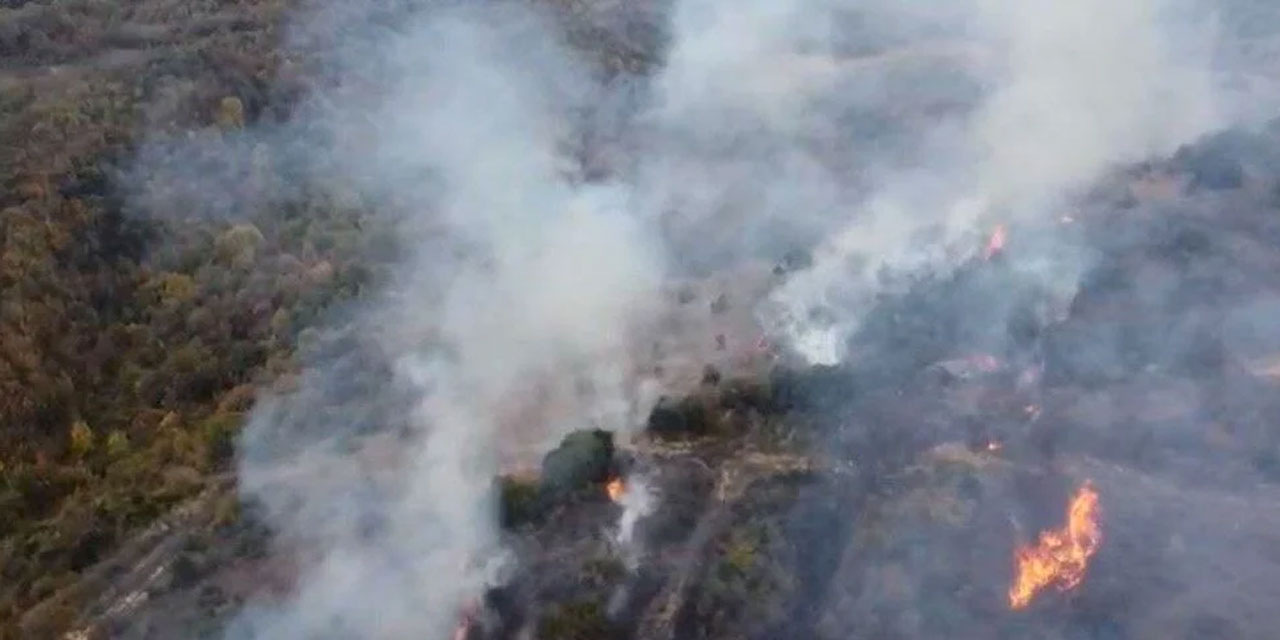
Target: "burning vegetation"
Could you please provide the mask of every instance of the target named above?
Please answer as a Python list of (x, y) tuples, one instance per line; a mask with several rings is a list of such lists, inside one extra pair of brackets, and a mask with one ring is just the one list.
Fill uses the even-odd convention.
[[(997, 203), (989, 213), (1011, 221), (968, 231), (943, 266), (876, 263), (894, 243), (867, 229), (868, 255), (841, 256), (856, 282), (872, 272), (888, 286), (856, 301), (856, 319), (828, 366), (808, 365), (787, 330), (755, 325), (773, 290), (830, 267), (815, 246), (786, 257), (765, 285), (728, 287), (708, 275), (696, 295), (679, 293), (667, 352), (623, 365), (678, 380), (662, 357), (692, 344), (681, 367), (706, 373), (687, 387), (667, 388), (642, 427), (584, 415), (532, 473), (495, 478), (496, 521), (442, 529), (492, 534), (516, 561), (463, 608), (433, 617), (458, 640), (570, 640), (978, 638), (1273, 638), (1280, 587), (1280, 408), (1273, 380), (1239, 365), (1243, 356), (1275, 358), (1280, 268), (1280, 127), (1229, 133), (1105, 178), (1060, 218)], [(0, 370), (0, 450), (0, 639), (54, 637), (82, 618), (117, 637), (249, 637), (215, 628), (308, 590), (318, 609), (283, 612), (351, 625), (332, 634), (366, 638), (381, 620), (344, 617), (383, 595), (406, 626), (378, 637), (417, 637), (421, 592), (457, 581), (414, 561), (433, 551), (429, 508), (407, 513), (363, 472), (261, 505), (222, 486), (234, 467), (236, 442), (289, 451), (313, 435), (343, 451), (376, 452), (378, 442), (402, 454), (365, 460), (401, 488), (414, 454), (424, 426), (405, 424), (420, 391), (397, 387), (396, 350), (366, 343), (363, 324), (318, 332), (332, 306), (363, 305), (395, 270), (383, 261), (414, 240), (378, 218), (328, 170), (291, 193), (298, 150), (256, 144), (257, 128), (288, 114), (302, 87), (268, 90), (272, 67), (201, 52), (198, 63), (152, 64), (142, 48), (112, 56), (115, 80), (84, 88), (85, 104), (45, 103), (84, 71), (63, 50), (61, 20), (121, 20), (119, 43), (160, 38), (153, 11), (54, 19), (56, 6), (37, 2), (0, 18), (38, 63), (68, 62), (71, 70), (4, 97), (0, 123), (21, 134), (1, 156), (12, 190), (0, 229), (8, 278)], [(774, 232), (751, 218), (753, 200), (806, 208), (812, 185), (858, 183), (829, 150), (904, 149), (940, 105), (910, 105), (900, 89), (945, 85), (918, 76), (915, 45), (868, 55), (852, 40), (824, 73), (858, 72), (838, 93), (870, 76), (895, 103), (861, 106), (801, 140), (739, 140), (764, 122), (736, 123), (708, 154), (657, 158), (689, 175), (648, 179), (727, 194), (754, 239)], [(132, 219), (98, 163), (132, 148), (132, 118), (172, 103), (217, 106), (198, 139), (220, 158), (252, 139), (254, 162), (230, 162), (236, 197), (168, 225)], [(610, 86), (632, 86), (682, 51), (662, 51), (664, 20), (595, 15), (591, 6), (635, 7), (670, 3), (548, 2), (568, 24), (573, 47), (645, 49), (601, 56)], [(1107, 548), (1133, 550), (1090, 567), (1103, 541), (1099, 492), (1085, 483), (1068, 500), (1065, 522), (1013, 548), (1013, 579), (1007, 584), (1009, 514), (1035, 512), (1066, 478), (1094, 477), (1107, 491)], [(607, 131), (586, 132), (573, 185), (627, 181), (607, 165), (631, 166), (630, 148), (663, 150), (662, 134), (646, 126), (625, 132), (616, 154)], [(718, 218), (710, 227), (673, 225), (674, 254), (698, 278), (761, 256), (728, 255), (734, 233)], [(317, 60), (317, 55), (268, 55), (274, 27), (237, 23), (233, 1), (191, 18), (191, 34), (226, 25), (209, 43), (266, 60)], [(822, 152), (799, 163), (752, 156), (741, 168), (763, 166), (761, 199), (698, 169), (762, 147), (800, 154), (810, 138), (824, 140)], [(576, 277), (498, 289), (529, 294), (547, 321), (624, 287), (586, 286)], [(365, 566), (342, 566), (368, 581), (328, 580), (290, 562), (326, 550), (287, 546), (335, 530)], [(510, 369), (509, 389), (538, 388), (493, 351), (480, 348), (452, 359)], [(692, 147), (713, 136), (716, 122), (659, 122)], [(597, 242), (552, 228), (542, 238), (571, 240), (528, 253), (560, 256)], [(284, 417), (253, 411), (256, 388), (274, 381)], [(1070, 152), (1017, 127), (990, 127), (1030, 141), (1016, 150)], [(606, 313), (552, 331), (615, 330)], [(1057, 249), (1089, 256), (1062, 273), (1045, 257)], [(205, 170), (175, 135), (172, 166)], [(156, 206), (227, 200), (181, 190)], [(559, 421), (520, 413), (519, 428), (566, 429)], [(842, 323), (847, 309), (809, 308), (814, 323)], [(1046, 178), (977, 170), (987, 185)], [(463, 134), (493, 166), (519, 163)], [(1031, 607), (1046, 591), (1076, 592), (1059, 607)], [(66, 158), (47, 149), (50, 132), (82, 149)], [(516, 184), (509, 200), (541, 216), (557, 208), (522, 198)], [(261, 213), (237, 211), (259, 189), (272, 195)], [(449, 483), (427, 475), (443, 507), (455, 507)], [(607, 374), (582, 366), (583, 387), (607, 388)], [(960, 123), (967, 98), (949, 96), (938, 103)], [(753, 250), (768, 255), (795, 238), (782, 232)], [(146, 528), (169, 509), (202, 492), (162, 526)], [(528, 344), (558, 345), (533, 321)], [(479, 341), (499, 344), (509, 327), (497, 322)], [(335, 360), (318, 376), (303, 375), (320, 356)], [(236, 433), (250, 414), (261, 422), (249, 438)], [(465, 378), (488, 390), (488, 366)], [(195, 93), (174, 101), (167, 78)], [(728, 14), (762, 16), (722, 0)], [(207, 88), (185, 74), (224, 78)], [(709, 111), (727, 119), (749, 104)], [(679, 90), (676, 73), (655, 94)], [(869, 14), (856, 30), (883, 27)], [(604, 272), (613, 255), (590, 257)], [(429, 163), (458, 170), (456, 157)]]
[(1099, 519), (1099, 495), (1089, 482), (1080, 487), (1071, 500), (1067, 510), (1067, 521), (1061, 529), (1042, 531), (1036, 544), (1019, 546), (1015, 551), (1015, 575), (1008, 594), (1010, 608), (1017, 609), (1026, 608), (1038, 593), (1051, 586), (1065, 592), (1076, 588), (1084, 580), (1090, 559), (1096, 552), (1102, 541), (1102, 534)]
[(626, 487), (621, 477), (613, 477), (605, 485), (606, 494), (612, 502), (620, 504), (626, 491)]

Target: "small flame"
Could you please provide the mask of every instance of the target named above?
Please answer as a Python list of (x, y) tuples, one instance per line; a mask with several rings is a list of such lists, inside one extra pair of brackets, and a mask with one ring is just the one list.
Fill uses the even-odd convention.
[(452, 640), (465, 640), (469, 637), (477, 615), (478, 615), (479, 605), (477, 601), (471, 601), (465, 605), (463, 609), (460, 613), (460, 617), (452, 635)]
[(1004, 249), (1007, 238), (1007, 232), (1006, 227), (1002, 224), (998, 224), (994, 229), (991, 234), (983, 252), (983, 260), (990, 260)]
[(989, 452), (999, 452), (1003, 447), (1002, 443), (995, 440), (989, 441), (986, 447)]
[(470, 619), (464, 619), (459, 622), (456, 627), (452, 636), (452, 640), (466, 640), (470, 633), (471, 628)]
[(615, 477), (608, 481), (605, 487), (607, 495), (615, 503), (620, 503), (626, 489), (624, 482), (621, 478)]
[(1041, 532), (1037, 546), (1023, 545), (1015, 549), (1016, 576), (1009, 590), (1009, 602), (1012, 609), (1025, 608), (1038, 592), (1051, 585), (1062, 591), (1073, 589), (1083, 581), (1089, 560), (1100, 546), (1102, 536), (1098, 518), (1099, 495), (1087, 481), (1075, 494), (1068, 507), (1066, 525), (1061, 529)]

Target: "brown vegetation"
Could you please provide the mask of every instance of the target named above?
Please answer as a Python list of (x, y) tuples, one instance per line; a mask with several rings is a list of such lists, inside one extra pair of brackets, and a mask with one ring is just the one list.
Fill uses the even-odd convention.
[(357, 295), (370, 272), (355, 260), (363, 245), (354, 238), (364, 213), (317, 198), (290, 203), (288, 213), (244, 210), (229, 218), (201, 217), (199, 210), (128, 211), (123, 171), (141, 143), (194, 128), (207, 138), (213, 154), (238, 130), (262, 116), (269, 100), (266, 87), (274, 68), (278, 2), (183, 3), (29, 2), (0, 12), (0, 168), (0, 332), (0, 638), (19, 637), (16, 620), (30, 605), (63, 589), (122, 541), (180, 502), (210, 486), (232, 459), (236, 432), (259, 384), (292, 371), (296, 335), (336, 300)]

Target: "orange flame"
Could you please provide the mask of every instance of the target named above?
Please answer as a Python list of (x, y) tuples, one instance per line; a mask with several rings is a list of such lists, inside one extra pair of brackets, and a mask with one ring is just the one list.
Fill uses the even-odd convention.
[(1002, 224), (998, 224), (994, 229), (991, 234), (983, 252), (983, 260), (989, 260), (1004, 249), (1007, 238), (1007, 232), (1006, 227)]
[(621, 478), (615, 477), (608, 482), (605, 487), (607, 494), (612, 502), (619, 503), (625, 491), (625, 485)]
[(1067, 514), (1068, 520), (1063, 529), (1042, 532), (1036, 546), (1024, 545), (1015, 549), (1016, 575), (1008, 593), (1010, 608), (1019, 609), (1026, 607), (1038, 592), (1051, 585), (1062, 591), (1073, 589), (1083, 581), (1089, 560), (1098, 549), (1102, 538), (1098, 517), (1099, 495), (1087, 481), (1076, 493), (1070, 503)]
[(988, 451), (993, 453), (998, 452), (1004, 447), (1001, 442), (994, 440), (988, 442), (986, 447)]

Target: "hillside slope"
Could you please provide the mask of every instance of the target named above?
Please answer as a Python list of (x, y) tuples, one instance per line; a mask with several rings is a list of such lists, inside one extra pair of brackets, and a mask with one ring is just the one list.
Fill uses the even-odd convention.
[[(763, 337), (756, 305), (815, 266), (804, 251), (776, 263), (734, 255), (739, 233), (771, 234), (770, 226), (750, 227), (748, 200), (667, 230), (680, 280), (664, 291), (662, 320), (651, 374), (677, 392), (658, 403), (643, 434), (575, 434), (540, 466), (494, 478), (503, 525), (498, 535), (517, 567), (459, 614), (458, 638), (936, 638), (1270, 638), (1278, 624), (1268, 604), (1280, 595), (1273, 504), (1280, 500), (1280, 403), (1275, 402), (1280, 304), (1280, 126), (1223, 131), (1141, 164), (1113, 168), (1055, 220), (1010, 220), (1006, 246), (959, 261), (953, 272), (881, 274), (902, 281), (869, 303), (844, 365), (810, 366)], [(395, 383), (393, 357), (349, 324), (353, 311), (381, 293), (404, 251), (392, 214), (329, 166), (365, 129), (334, 136), (301, 116), (324, 91), (359, 93), (377, 82), (340, 84), (326, 54), (347, 35), (341, 18), (296, 25), (318, 7), (273, 1), (123, 3), (43, 0), (0, 8), (0, 496), (0, 638), (210, 638), (299, 591), (312, 548), (281, 535), (262, 506), (240, 494), (233, 467), (241, 425), (262, 396), (284, 397), (342, 425), (338, 447), (362, 465), (392, 476), (405, 466), (403, 427), (412, 414)], [(902, 44), (851, 14), (842, 28), (865, 31), (866, 50), (839, 51), (839, 63), (798, 55), (735, 78), (747, 86), (830, 81), (860, 97), (829, 138), (811, 142), (824, 154), (853, 140), (906, 164), (930, 142), (919, 130), (971, 109), (983, 86), (964, 75), (989, 63), (981, 49), (948, 41)], [(538, 1), (602, 87), (630, 87), (664, 62), (663, 2)], [(1071, 491), (1087, 480), (1100, 491), (1104, 540), (1083, 582), (1013, 612), (1006, 602), (1015, 547), (1060, 524)], [(589, 183), (626, 167), (635, 140), (574, 129), (570, 173)], [(1074, 295), (1056, 301), (1032, 272), (1042, 246), (1064, 238), (1091, 258)], [(1248, 34), (1229, 53), (1265, 63), (1275, 40), (1264, 8), (1242, 1), (1225, 25)], [(309, 364), (336, 361), (334, 389), (306, 387)], [(614, 480), (653, 493), (643, 510), (608, 494)], [(414, 3), (386, 2), (362, 18), (395, 25)], [(283, 444), (308, 428), (308, 413), (267, 435)], [(853, 193), (870, 187), (876, 173), (844, 167)], [(527, 462), (543, 453), (534, 434), (511, 446)], [(733, 136), (703, 158), (750, 145)], [(373, 517), (360, 530), (376, 541), (382, 525)]]

